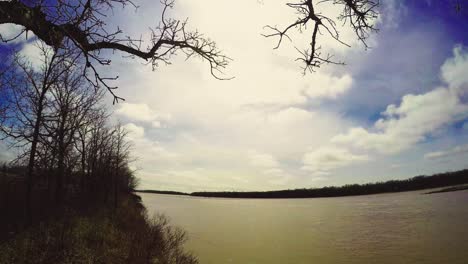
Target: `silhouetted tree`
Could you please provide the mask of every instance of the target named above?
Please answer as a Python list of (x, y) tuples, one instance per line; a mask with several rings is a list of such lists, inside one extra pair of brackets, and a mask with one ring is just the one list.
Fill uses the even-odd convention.
[[(321, 47), (318, 43), (318, 37), (321, 31), (323, 31), (340, 43), (349, 47), (340, 37), (340, 33), (337, 29), (336, 24), (341, 23), (345, 25), (349, 25), (354, 31), (357, 38), (363, 43), (366, 48), (368, 47), (366, 40), (369, 36), (371, 32), (377, 31), (374, 25), (376, 19), (378, 15), (379, 0), (323, 0), (319, 1), (307, 0), (303, 0), (298, 2), (288, 3), (287, 6), (295, 10), (298, 16), (297, 19), (281, 29), (275, 26), (265, 26), (271, 33), (264, 34), (265, 37), (276, 37), (278, 41), (275, 49), (280, 47), (284, 37), (291, 39), (289, 33), (294, 30), (302, 32), (309, 26), (313, 27), (310, 43), (310, 47), (301, 50), (296, 48), (302, 56), (297, 59), (304, 63), (304, 72), (307, 70), (313, 71), (315, 68), (319, 68), (323, 63), (344, 64), (333, 60), (333, 55), (329, 54), (322, 54)], [(341, 10), (340, 15), (335, 19), (321, 13), (317, 12), (315, 6), (322, 4), (329, 4), (339, 6)]]
[[(155, 68), (160, 63), (169, 63), (171, 57), (179, 51), (185, 54), (187, 58), (198, 56), (207, 61), (213, 76), (219, 78), (218, 74), (228, 63), (229, 59), (218, 50), (215, 43), (196, 31), (189, 31), (186, 27), (187, 21), (168, 18), (167, 11), (174, 6), (174, 2), (170, 0), (162, 0), (163, 10), (161, 19), (159, 24), (150, 30), (151, 34), (150, 43), (144, 47), (142, 40), (126, 37), (120, 29), (110, 33), (105, 27), (106, 13), (110, 12), (116, 5), (123, 6), (135, 6), (131, 0), (79, 0), (75, 1), (61, 0), (44, 1), (40, 0), (13, 0), (0, 2), (0, 24), (13, 23), (24, 27), (22, 32), (31, 31), (39, 38), (56, 50), (65, 49), (72, 49), (77, 51), (83, 58), (86, 64), (85, 73), (91, 83), (96, 86), (104, 85), (114, 96), (115, 101), (122, 99), (113, 93), (113, 87), (107, 83), (117, 77), (102, 77), (94, 65), (110, 65), (109, 53), (102, 52), (106, 50), (122, 52), (127, 55), (140, 58), (148, 62)], [(1, 39), (6, 42), (10, 40)]]
[(37, 71), (26, 59), (16, 56), (10, 72), (2, 76), (5, 91), (1, 94), (3, 98), (1, 99), (5, 105), (5, 114), (0, 130), (5, 137), (12, 139), (15, 146), (26, 147), (26, 150), (20, 158), (27, 158), (26, 186), (26, 202), (25, 207), (27, 220), (31, 221), (31, 193), (37, 148), (41, 137), (46, 135), (42, 134), (44, 121), (46, 117), (50, 101), (47, 95), (51, 88), (59, 82), (59, 77), (70, 69), (71, 63), (64, 64), (64, 60), (69, 60), (68, 54), (58, 53), (51, 50), (44, 44), (39, 46), (43, 63)]
[(79, 130), (81, 126), (85, 126), (89, 119), (91, 113), (102, 98), (102, 93), (97, 90), (91, 89), (85, 79), (81, 74), (80, 68), (74, 64), (75, 69), (64, 72), (57, 83), (52, 88), (50, 92), (51, 96), (51, 111), (56, 114), (45, 125), (48, 132), (54, 139), (52, 146), (57, 156), (56, 185), (55, 198), (57, 203), (61, 202), (63, 194), (63, 183), (66, 169), (73, 170), (72, 163), (66, 168), (66, 160), (73, 160), (73, 147)]
[[(220, 80), (219, 74), (227, 66), (230, 59), (219, 51), (215, 43), (196, 31), (190, 31), (186, 29), (187, 20), (180, 20), (167, 18), (167, 10), (174, 7), (174, 0), (161, 0), (163, 7), (162, 16), (158, 25), (150, 29), (151, 34), (149, 43), (145, 46), (141, 38), (133, 38), (128, 36), (120, 29), (111, 32), (106, 29), (106, 14), (111, 11), (117, 6), (125, 7), (130, 6), (136, 7), (132, 0), (78, 0), (74, 1), (60, 0), (9, 0), (0, 2), (0, 24), (11, 23), (23, 26), (23, 31), (13, 39), (28, 31), (32, 31), (40, 39), (56, 50), (63, 49), (72, 49), (79, 53), (84, 59), (86, 66), (84, 73), (93, 85), (106, 87), (114, 97), (114, 103), (121, 99), (112, 91), (116, 88), (108, 83), (118, 77), (103, 77), (95, 66), (112, 64), (108, 54), (105, 50), (121, 52), (132, 57), (137, 57), (144, 60), (153, 66), (153, 70), (160, 63), (170, 63), (171, 57), (179, 51), (185, 54), (189, 58), (193, 56), (199, 56), (208, 62), (212, 75)], [(285, 37), (292, 40), (288, 34), (295, 30), (301, 33), (308, 27), (312, 28), (309, 47), (305, 48), (296, 48), (301, 55), (297, 60), (302, 61), (304, 72), (313, 71), (324, 63), (343, 64), (333, 58), (333, 54), (324, 54), (319, 43), (319, 34), (326, 34), (345, 46), (350, 46), (343, 41), (336, 26), (339, 23), (349, 27), (353, 30), (358, 40), (367, 48), (367, 39), (372, 32), (376, 32), (375, 22), (379, 14), (380, 0), (297, 0), (286, 5), (296, 11), (297, 19), (283, 27), (266, 25), (267, 32), (263, 36), (277, 38), (277, 44), (275, 49), (279, 47)], [(330, 5), (338, 7), (341, 11), (337, 18), (317, 11), (317, 5)], [(459, 14), (464, 6), (458, 0), (454, 0), (454, 8)], [(7, 42), (13, 40), (2, 38), (0, 34), (0, 41)]]

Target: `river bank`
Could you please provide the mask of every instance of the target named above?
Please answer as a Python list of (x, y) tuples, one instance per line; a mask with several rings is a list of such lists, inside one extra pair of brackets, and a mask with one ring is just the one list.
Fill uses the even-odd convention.
[(165, 263), (196, 264), (199, 260), (193, 255), (184, 251), (183, 246), (186, 239), (185, 232), (180, 229), (172, 227), (164, 216), (159, 215), (151, 218), (147, 216), (145, 207), (141, 204), (141, 198), (134, 194), (124, 194), (116, 209), (100, 205), (94, 207), (90, 210), (82, 210), (71, 207), (66, 208), (59, 214), (45, 221), (38, 222), (16, 234), (12, 237), (0, 243), (0, 263), (95, 263)]

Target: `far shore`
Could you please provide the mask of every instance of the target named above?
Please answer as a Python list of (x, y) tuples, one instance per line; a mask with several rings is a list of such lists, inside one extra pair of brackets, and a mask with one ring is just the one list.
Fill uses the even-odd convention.
[(426, 194), (442, 193), (447, 192), (451, 192), (464, 190), (468, 190), (468, 185), (463, 185), (461, 186), (456, 186), (442, 189), (425, 193)]
[(468, 189), (468, 169), (458, 171), (442, 173), (429, 176), (417, 176), (409, 179), (401, 180), (392, 180), (384, 182), (361, 184), (353, 184), (336, 187), (334, 186), (318, 188), (281, 190), (271, 191), (235, 192), (195, 192), (189, 193), (173, 191), (149, 190), (136, 190), (136, 192), (145, 193), (192, 196), (199, 197), (237, 198), (253, 198), (268, 199), (291, 198), (310, 198), (333, 197), (367, 195), (385, 193), (391, 193), (450, 187), (445, 189), (428, 192), (427, 194), (445, 192), (456, 191)]

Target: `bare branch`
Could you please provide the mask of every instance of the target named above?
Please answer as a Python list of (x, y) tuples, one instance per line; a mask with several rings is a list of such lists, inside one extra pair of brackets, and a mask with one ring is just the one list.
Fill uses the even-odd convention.
[(111, 61), (103, 51), (108, 50), (122, 52), (127, 55), (140, 58), (151, 64), (154, 70), (161, 63), (168, 64), (173, 56), (181, 52), (188, 58), (196, 56), (208, 62), (211, 74), (217, 79), (223, 80), (228, 78), (220, 77), (230, 61), (217, 47), (215, 42), (205, 37), (196, 31), (190, 31), (186, 29), (187, 20), (184, 21), (168, 18), (167, 13), (174, 5), (174, 0), (162, 0), (163, 10), (160, 24), (151, 30), (151, 38), (148, 46), (142, 48), (142, 40), (128, 37), (121, 37), (122, 32), (119, 28), (114, 32), (108, 32), (105, 28), (105, 14), (117, 4), (124, 6), (129, 5), (136, 6), (129, 0), (103, 0), (99, 1), (83, 0), (71, 1), (59, 0), (50, 1), (47, 5), (42, 1), (37, 1), (33, 7), (26, 0), (0, 1), (0, 24), (7, 23), (12, 23), (23, 26), (25, 31), (32, 31), (38, 37), (56, 50), (63, 49), (76, 50), (87, 64), (84, 73), (89, 81), (97, 88), (101, 86), (105, 87), (114, 97), (114, 103), (124, 99), (113, 93), (117, 87), (108, 84), (118, 77), (102, 77), (95, 64), (105, 66), (110, 65)]
[[(282, 29), (275, 26), (265, 26), (264, 28), (272, 33), (262, 34), (265, 37), (270, 37), (277, 38), (277, 43), (274, 49), (278, 49), (282, 43), (284, 36), (293, 41), (288, 33), (293, 30), (301, 33), (306, 29), (309, 24), (313, 25), (313, 30), (310, 42), (310, 48), (302, 50), (296, 47), (301, 56), (296, 60), (303, 63), (303, 70), (312, 72), (323, 64), (337, 64), (342, 65), (345, 63), (333, 60), (333, 55), (327, 54), (325, 55), (320, 52), (321, 47), (318, 44), (318, 33), (320, 33), (320, 29), (324, 29), (326, 33), (338, 42), (347, 47), (351, 47), (341, 39), (334, 20), (326, 16), (315, 11), (313, 0), (302, 0), (301, 2), (293, 3), (288, 3), (287, 6), (295, 10), (298, 15), (297, 20)], [(343, 9), (337, 20), (350, 25), (353, 29), (358, 39), (368, 48), (366, 41), (372, 31), (377, 31), (373, 24), (378, 15), (377, 8), (379, 4), (378, 0), (322, 0), (315, 3), (316, 4), (327, 2), (334, 5), (342, 5)]]

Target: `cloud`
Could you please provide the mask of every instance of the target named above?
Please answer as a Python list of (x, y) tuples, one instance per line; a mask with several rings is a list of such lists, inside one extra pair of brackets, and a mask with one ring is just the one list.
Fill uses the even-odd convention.
[[(8, 23), (6, 24), (0, 24), (0, 35), (3, 40), (11, 40), (7, 43), (10, 44), (16, 44), (21, 43), (26, 41), (26, 33), (23, 32), (21, 35), (19, 35), (25, 27), (14, 24)], [(29, 32), (31, 38), (31, 34), (34, 38), (34, 34), (31, 32)]]
[(2, 139), (4, 140), (0, 140), (0, 163), (7, 162), (14, 160), (16, 154), (13, 148), (9, 148), (8, 146), (9, 144), (8, 140)]
[(144, 128), (136, 125), (132, 123), (129, 123), (123, 126), (125, 130), (129, 132), (129, 135), (128, 135), (131, 140), (142, 139), (144, 136)]
[[(438, 69), (451, 45), (448, 34), (438, 20), (429, 24), (416, 23), (402, 1), (392, 0), (382, 3), (383, 13), (378, 22), (380, 33), (372, 36), (368, 43), (374, 48), (364, 53), (352, 29), (337, 23), (342, 37), (353, 48), (347, 48), (324, 34), (319, 39), (323, 54), (332, 53), (338, 61), (344, 59), (348, 66), (325, 65), (316, 72), (303, 76), (295, 47), (305, 48), (309, 45), (312, 26), (303, 34), (291, 34), (294, 44), (285, 39), (280, 49), (274, 50), (276, 39), (261, 37), (266, 24), (284, 26), (296, 19), (296, 14), (281, 1), (223, 0), (204, 0), (196, 1), (180, 0), (170, 12), (171, 16), (180, 19), (189, 18), (187, 29), (194, 29), (192, 25), (216, 42), (223, 52), (234, 60), (226, 70), (226, 76), (236, 76), (232, 81), (219, 81), (210, 76), (208, 63), (195, 58), (188, 60), (182, 55), (173, 57), (169, 65), (162, 64), (154, 71), (148, 66), (142, 66), (140, 60), (130, 60), (116, 53), (106, 70), (120, 76), (116, 82), (118, 95), (127, 100), (115, 106), (115, 113), (129, 132), (138, 169), (137, 174), (142, 180), (143, 188), (151, 188), (193, 191), (202, 190), (261, 190), (303, 187), (321, 180), (328, 184), (342, 184), (343, 177), (321, 177), (333, 172), (338, 176), (353, 174), (352, 182), (372, 179), (377, 175), (382, 176), (381, 167), (391, 167), (404, 161), (405, 166), (397, 169), (406, 173), (418, 167), (406, 160), (406, 153), (385, 161), (365, 162), (380, 156), (370, 152), (397, 153), (411, 148), (419, 160), (425, 151), (414, 146), (431, 136), (440, 135), (446, 127), (466, 117), (466, 53), (460, 45), (454, 49), (454, 56)], [(140, 9), (115, 9), (108, 26), (121, 28), (131, 36), (140, 36), (147, 41), (151, 38), (147, 27), (155, 27), (155, 14), (160, 14), (161, 8), (152, 0), (139, 0)], [(335, 18), (341, 6), (324, 3), (316, 6), (317, 11)], [(355, 111), (370, 116), (380, 115), (380, 119), (369, 127), (350, 113)], [(38, 53), (32, 41), (23, 45), (22, 54), (34, 59)], [(440, 69), (440, 80), (448, 85), (435, 88), (435, 83)], [(0, 29), (1, 32), (13, 32), (13, 28)], [(354, 171), (342, 172), (345, 166)]]
[(366, 155), (359, 155), (351, 153), (349, 150), (343, 148), (333, 147), (323, 147), (316, 150), (306, 153), (303, 157), (303, 165), (302, 169), (311, 172), (316, 175), (329, 175), (331, 170), (346, 166), (353, 164), (368, 161), (371, 159)]
[(427, 159), (431, 160), (432, 159), (438, 159), (455, 156), (461, 154), (463, 154), (468, 153), (468, 144), (465, 145), (457, 146), (451, 149), (443, 151), (430, 152), (424, 155), (424, 158)]
[[(417, 109), (419, 101), (436, 106), (430, 114), (437, 116), (440, 109), (448, 108), (442, 115), (452, 115), (462, 103), (459, 99), (460, 90), (444, 88), (430, 96), (425, 94), (427, 90), (410, 90), (412, 94), (382, 113), (381, 124), (366, 129), (344, 110), (335, 106), (350, 104), (344, 99), (355, 96), (362, 99), (363, 108), (372, 103), (379, 111), (408, 92), (407, 87), (413, 84), (411, 77), (420, 78), (417, 71), (406, 71), (422, 65), (427, 66), (432, 59), (420, 60), (434, 54), (437, 36), (427, 39), (428, 34), (422, 33), (411, 39), (396, 29), (383, 45), (376, 45), (374, 38), (371, 52), (355, 52), (359, 45), (349, 49), (323, 35), (320, 39), (324, 54), (332, 51), (338, 60), (352, 55), (364, 58), (367, 54), (388, 53), (388, 48), (398, 44), (398, 53), (409, 56), (374, 56), (369, 59), (375, 63), (365, 69), (358, 65), (361, 60), (346, 60), (350, 65), (341, 67), (326, 65), (313, 74), (302, 75), (300, 63), (293, 61), (298, 55), (294, 46), (307, 47), (310, 34), (293, 34), (294, 45), (285, 41), (279, 50), (273, 50), (275, 40), (262, 37), (263, 27), (268, 24), (284, 25), (295, 20), (295, 14), (281, 1), (266, 1), (262, 4), (249, 0), (236, 1), (216, 0), (191, 1), (181, 0), (169, 14), (180, 19), (189, 17), (188, 28), (194, 26), (206, 36), (210, 37), (233, 61), (225, 71), (227, 76), (236, 76), (232, 81), (219, 81), (210, 76), (208, 64), (195, 58), (188, 60), (183, 56), (174, 56), (170, 65), (160, 65), (155, 71), (134, 61), (115, 56), (109, 70), (120, 74), (118, 94), (126, 99), (126, 103), (117, 105), (115, 113), (124, 124), (131, 123), (139, 128), (132, 127), (140, 137), (133, 138), (138, 174), (145, 188), (158, 188), (191, 191), (203, 190), (265, 190), (301, 187), (320, 184), (341, 184), (343, 174), (357, 175), (349, 181), (372, 179), (383, 174), (372, 170), (371, 155), (353, 145), (360, 137), (345, 143), (329, 143), (336, 135), (346, 136), (351, 128), (362, 128), (365, 137), (375, 136), (379, 149), (384, 149), (385, 138), (393, 148), (393, 137), (399, 136), (395, 127), (414, 129), (411, 122), (425, 111), (410, 110), (410, 105)], [(136, 17), (132, 11), (117, 18), (130, 17), (122, 24), (132, 36), (143, 34), (143, 39), (149, 39), (144, 33), (147, 27), (154, 25), (154, 14), (160, 12), (153, 1), (142, 0)], [(361, 80), (378, 74), (381, 82), (389, 83), (400, 92), (389, 99), (376, 98), (375, 93), (379, 88)], [(407, 48), (428, 39), (423, 53), (419, 52), (414, 63), (402, 69), (415, 50)], [(391, 59), (391, 76), (399, 76), (401, 82), (390, 82), (387, 64), (376, 58)], [(353, 30), (346, 29), (341, 33), (348, 43), (356, 44)], [(425, 130), (432, 130), (432, 120), (420, 118)], [(411, 141), (423, 140), (418, 137), (422, 132), (415, 132)], [(321, 8), (328, 6), (336, 13), (337, 6), (324, 3)], [(338, 177), (321, 177), (334, 172)], [(383, 166), (401, 161), (396, 158)], [(392, 19), (401, 19), (401, 15), (392, 15)], [(343, 172), (342, 167), (349, 167), (350, 171)], [(400, 170), (406, 172), (415, 166)], [(395, 20), (394, 28), (400, 24)], [(383, 137), (379, 134), (392, 134)]]
[(169, 151), (159, 142), (155, 140), (148, 138), (145, 132), (145, 128), (137, 125), (133, 123), (127, 123), (122, 127), (128, 132), (127, 137), (131, 144), (133, 158), (137, 160), (131, 165), (139, 168), (146, 167), (145, 169), (149, 169), (156, 164), (172, 164), (177, 162), (178, 155), (176, 153)]
[(53, 49), (47, 45), (41, 40), (38, 39), (34, 36), (32, 41), (27, 42), (23, 44), (20, 51), (19, 50), (19, 55), (27, 60), (35, 71), (40, 71), (44, 65), (45, 60), (44, 55), (49, 56), (53, 54)]
[(117, 109), (115, 112), (117, 115), (128, 119), (128, 120), (144, 122), (151, 124), (153, 127), (158, 128), (162, 127), (162, 125), (170, 120), (170, 115), (162, 115), (158, 114), (150, 108), (147, 104), (141, 103), (128, 103), (124, 102), (119, 104)]
[(467, 74), (468, 66), (468, 53), (464, 47), (458, 44), (453, 51), (454, 56), (446, 61), (441, 68), (441, 74), (443, 79), (446, 83), (450, 84), (450, 87), (461, 90), (466, 91), (468, 90), (468, 78)]
[(312, 84), (305, 90), (305, 94), (313, 98), (318, 98), (322, 97), (325, 98), (334, 99), (348, 91), (351, 87), (352, 83), (352, 78), (348, 73), (339, 77), (332, 76), (326, 75), (317, 75), (317, 84)]
[[(190, 186), (194, 181), (187, 176), (196, 174), (202, 186), (222, 187), (231, 184), (244, 189), (262, 189), (298, 187), (314, 182), (319, 178), (306, 177), (311, 174), (300, 169), (302, 156), (310, 148), (316, 148), (349, 126), (350, 122), (342, 118), (341, 114), (309, 107), (310, 102), (317, 106), (326, 101), (333, 101), (348, 94), (354, 81), (352, 75), (345, 71), (334, 73), (331, 69), (333, 65), (325, 66), (312, 74), (302, 75), (301, 66), (295, 59), (298, 55), (294, 46), (287, 42), (278, 50), (273, 50), (275, 40), (261, 37), (262, 28), (269, 23), (286, 24), (295, 20), (295, 12), (284, 12), (289, 9), (281, 2), (270, 2), (263, 4), (248, 0), (233, 3), (226, 0), (204, 0), (203, 2), (183, 1), (178, 3), (171, 15), (179, 18), (190, 17), (189, 25), (196, 25), (198, 30), (216, 41), (217, 45), (233, 59), (226, 73), (237, 78), (230, 81), (221, 82), (210, 76), (206, 63), (196, 59), (186, 60), (182, 56), (173, 58), (171, 65), (159, 67), (155, 73), (150, 68), (116, 58), (113, 63), (116, 72), (126, 72), (119, 80), (120, 95), (130, 102), (117, 106), (116, 114), (126, 122), (134, 123), (145, 128), (145, 140), (135, 144), (135, 153), (145, 157), (138, 160), (140, 171), (145, 183), (170, 185), (170, 180), (180, 185)], [(154, 23), (154, 11), (142, 7), (138, 10), (140, 19), (129, 21), (124, 25), (132, 30)], [(323, 35), (320, 39), (324, 52), (333, 52), (339, 57), (347, 52), (348, 48)], [(153, 141), (170, 154), (166, 159), (146, 155), (148, 144)], [(309, 37), (307, 33), (294, 35), (296, 45), (308, 46)], [(342, 35), (351, 44), (356, 43), (351, 29), (343, 28)], [(321, 11), (337, 13), (336, 6), (324, 4)], [(161, 112), (170, 116), (170, 122), (160, 121)], [(143, 1), (140, 6), (153, 5), (153, 1)], [(191, 174), (187, 172), (197, 168), (204, 168)], [(160, 128), (153, 126), (154, 122), (163, 124)], [(138, 87), (138, 93), (134, 93), (134, 87)], [(216, 182), (208, 184), (208, 178)], [(325, 10), (327, 6), (332, 10)]]
[(428, 135), (434, 135), (440, 130), (451, 124), (464, 119), (468, 116), (468, 105), (463, 102), (462, 97), (466, 92), (467, 88), (468, 76), (462, 72), (466, 72), (468, 62), (468, 55), (459, 47), (454, 47), (454, 57), (446, 61), (441, 68), (442, 79), (447, 83), (448, 87), (439, 87), (429, 92), (417, 95), (411, 94), (404, 95), (399, 106), (393, 104), (389, 105), (384, 112), (381, 113), (381, 117), (370, 130), (360, 127), (351, 128), (348, 133), (335, 136), (331, 141), (334, 143), (352, 146), (366, 150), (374, 150), (381, 153), (397, 153), (410, 148), (417, 143), (424, 141)]
[(275, 158), (272, 155), (268, 154), (260, 153), (253, 151), (252, 150), (249, 154), (249, 159), (252, 166), (264, 168), (275, 168), (279, 166), (279, 164)]

